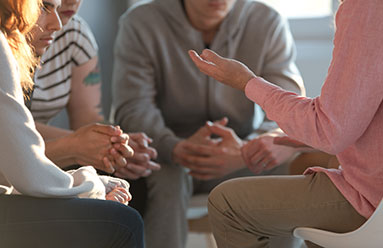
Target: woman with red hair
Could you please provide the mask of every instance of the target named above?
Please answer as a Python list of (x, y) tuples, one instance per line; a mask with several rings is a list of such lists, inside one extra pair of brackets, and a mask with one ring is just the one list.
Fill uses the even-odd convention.
[(40, 135), (36, 130), (31, 114), (24, 105), (23, 92), (27, 92), (32, 87), (31, 68), (36, 67), (36, 60), (27, 41), (26, 37), (40, 17), (39, 22), (46, 21), (56, 22), (56, 29), (62, 28), (57, 13), (57, 8), (61, 5), (61, 0), (45, 0), (41, 3), (37, 0), (0, 0), (0, 154), (0, 246), (9, 248), (18, 247), (143, 247), (143, 225), (141, 219), (136, 211), (124, 205), (130, 200), (129, 184), (123, 180), (105, 176), (98, 176), (92, 167), (82, 167), (75, 171), (64, 172), (46, 158), (44, 144)]

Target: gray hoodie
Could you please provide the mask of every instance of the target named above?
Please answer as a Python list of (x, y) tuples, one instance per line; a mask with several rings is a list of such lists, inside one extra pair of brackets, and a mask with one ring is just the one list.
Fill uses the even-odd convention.
[[(225, 116), (229, 118), (229, 126), (234, 129), (239, 137), (244, 138), (256, 131), (265, 118), (260, 107), (247, 99), (243, 92), (224, 85), (206, 76), (197, 69), (188, 56), (188, 50), (193, 49), (200, 53), (205, 47), (201, 33), (192, 27), (188, 20), (180, 0), (155, 0), (141, 2), (131, 8), (121, 17), (119, 31), (116, 41), (113, 80), (113, 110), (115, 122), (121, 126), (125, 132), (143, 131), (154, 139), (153, 146), (158, 150), (160, 162), (171, 163), (172, 150), (180, 139), (189, 137), (209, 120), (218, 120)], [(276, 12), (263, 4), (248, 0), (238, 0), (222, 23), (210, 47), (222, 56), (237, 59), (244, 63), (259, 76), (287, 89), (303, 93), (304, 89), (300, 75), (294, 63), (295, 51), (293, 40), (286, 21)]]

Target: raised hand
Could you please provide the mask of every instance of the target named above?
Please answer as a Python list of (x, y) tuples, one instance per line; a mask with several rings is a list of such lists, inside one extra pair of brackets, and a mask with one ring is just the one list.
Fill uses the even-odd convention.
[(250, 70), (249, 70), (247, 66), (240, 62), (232, 59), (223, 58), (211, 50), (205, 49), (200, 56), (193, 50), (189, 51), (189, 55), (195, 64), (200, 70), (202, 72), (214, 78), (218, 81), (237, 89), (244, 90), (247, 83), (251, 78), (256, 77), (254, 73)]

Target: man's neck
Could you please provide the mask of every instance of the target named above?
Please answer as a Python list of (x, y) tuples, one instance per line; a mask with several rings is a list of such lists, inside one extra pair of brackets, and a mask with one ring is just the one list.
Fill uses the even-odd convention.
[(193, 11), (188, 11), (188, 7), (184, 0), (180, 0), (182, 4), (183, 8), (184, 11), (191, 25), (196, 29), (202, 33), (203, 40), (206, 45), (208, 46), (212, 43), (221, 23), (214, 20), (206, 20), (196, 15), (193, 15)]

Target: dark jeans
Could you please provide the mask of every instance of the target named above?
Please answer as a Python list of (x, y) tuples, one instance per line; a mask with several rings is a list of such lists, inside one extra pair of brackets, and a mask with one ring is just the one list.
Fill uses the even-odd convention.
[[(129, 182), (130, 186), (129, 190), (132, 196), (132, 200), (129, 202), (129, 206), (137, 210), (143, 218), (146, 209), (147, 195), (147, 187), (145, 178), (140, 178), (135, 180), (125, 179)], [(82, 166), (78, 165), (72, 165), (67, 167), (63, 170), (70, 170), (77, 169)], [(97, 170), (97, 174), (102, 175), (110, 175), (110, 174), (98, 169)]]
[(9, 248), (22, 248), (26, 247), (31, 248), (53, 248), (69, 248), (120, 248), (124, 247), (135, 248), (140, 248), (144, 247), (143, 231), (143, 223), (142, 219), (136, 210), (116, 202), (101, 200), (70, 198), (72, 199), (65, 199), (39, 198), (16, 195), (0, 195), (0, 247)]

